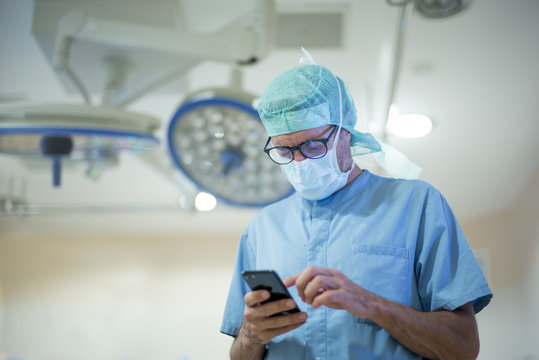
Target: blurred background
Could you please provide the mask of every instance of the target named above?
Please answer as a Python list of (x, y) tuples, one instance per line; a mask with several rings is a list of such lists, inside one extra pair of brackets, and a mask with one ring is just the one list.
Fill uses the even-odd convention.
[[(69, 359), (227, 359), (231, 338), (218, 333), (238, 241), (245, 226), (260, 207), (288, 195), (291, 190), (277, 168), (261, 152), (267, 138), (256, 117), (256, 99), (274, 76), (298, 63), (303, 45), (318, 63), (331, 69), (346, 82), (358, 109), (358, 126), (399, 150), (423, 169), (418, 177), (439, 189), (450, 203), (495, 293), (491, 304), (477, 316), (481, 340), (480, 359), (538, 359), (539, 239), (539, 116), (536, 108), (539, 95), (539, 2), (534, 0), (417, 0), (413, 1), (201, 0), (0, 0), (0, 359), (20, 360)], [(400, 134), (390, 126), (411, 119), (417, 123), (430, 119), (423, 134)], [(370, 158), (357, 158), (361, 165), (385, 175)]]

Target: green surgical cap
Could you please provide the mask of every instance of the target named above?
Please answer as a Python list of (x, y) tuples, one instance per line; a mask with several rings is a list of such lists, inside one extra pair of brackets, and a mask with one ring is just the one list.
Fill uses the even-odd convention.
[(351, 132), (351, 151), (353, 156), (377, 152), (382, 150), (377, 140), (371, 135), (354, 130), (356, 122), (356, 109), (352, 98), (343, 81), (326, 68), (318, 65), (300, 65), (284, 72), (279, 75), (267, 86), (258, 102), (258, 112), (265, 128), (270, 137), (327, 125), (340, 125), (342, 116), (342, 127)]

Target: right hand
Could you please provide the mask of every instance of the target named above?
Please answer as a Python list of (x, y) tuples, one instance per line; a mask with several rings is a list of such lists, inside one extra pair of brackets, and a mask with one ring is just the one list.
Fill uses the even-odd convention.
[(248, 346), (258, 344), (263, 345), (268, 343), (276, 336), (286, 333), (299, 327), (305, 323), (308, 315), (304, 312), (300, 312), (287, 315), (282, 315), (273, 317), (269, 317), (280, 312), (293, 309), (296, 305), (292, 299), (284, 299), (266, 303), (262, 305), (261, 302), (270, 298), (270, 293), (265, 290), (257, 290), (246, 294), (244, 298), (245, 303), (244, 318), (241, 330), (242, 331)]

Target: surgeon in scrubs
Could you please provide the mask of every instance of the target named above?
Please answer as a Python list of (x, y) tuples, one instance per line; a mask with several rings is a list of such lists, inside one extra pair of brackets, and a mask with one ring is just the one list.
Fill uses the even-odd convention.
[[(423, 359), (475, 359), (479, 351), (479, 340), (475, 314), (489, 303), (492, 293), (451, 209), (442, 195), (432, 186), (420, 180), (381, 177), (357, 166), (352, 157), (368, 153), (379, 154), (383, 166), (384, 145), (368, 134), (355, 131), (356, 109), (344, 82), (323, 66), (309, 64), (296, 66), (277, 76), (265, 89), (258, 104), (259, 115), (270, 137), (264, 149), (297, 191), (292, 195), (261, 210), (248, 225), (241, 238), (220, 332), (235, 337), (230, 353), (231, 359)], [(242, 270), (273, 269), (282, 277), (294, 300), (281, 300), (260, 305), (270, 294), (265, 290), (251, 291), (241, 276)], [(295, 307), (295, 302), (302, 311), (288, 315), (270, 316)]]

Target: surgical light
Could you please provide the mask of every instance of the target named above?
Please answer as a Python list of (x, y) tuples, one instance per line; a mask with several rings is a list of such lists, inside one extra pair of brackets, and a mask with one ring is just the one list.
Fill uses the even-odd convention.
[(168, 130), (168, 146), (173, 162), (201, 191), (210, 193), (223, 202), (234, 205), (251, 206), (263, 206), (283, 198), (291, 194), (293, 189), (281, 172), (280, 168), (274, 165), (262, 150), (267, 135), (255, 109), (251, 105), (251, 98), (244, 93), (232, 92), (229, 88), (213, 91), (211, 97), (207, 91), (199, 92), (198, 95), (204, 93), (206, 97), (198, 98), (196, 94), (188, 98), (179, 108), (171, 120)]
[(16, 104), (0, 104), (0, 153), (19, 156), (31, 160), (49, 158), (52, 163), (53, 186), (58, 187), (61, 183), (61, 171), (62, 163), (84, 163), (88, 164), (87, 175), (94, 179), (98, 177), (102, 167), (116, 164), (120, 150), (128, 150), (138, 153), (157, 147), (159, 140), (152, 134), (160, 125), (160, 120), (151, 116), (119, 109), (73, 104), (14, 103)]

